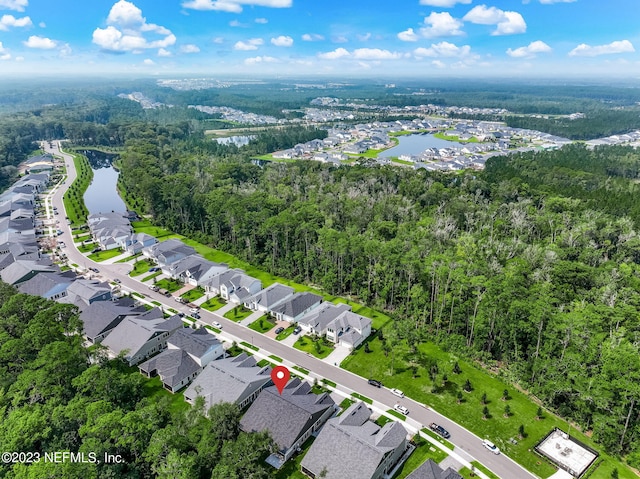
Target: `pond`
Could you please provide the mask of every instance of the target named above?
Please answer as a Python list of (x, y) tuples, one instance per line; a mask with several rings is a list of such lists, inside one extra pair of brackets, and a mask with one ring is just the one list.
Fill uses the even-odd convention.
[(391, 157), (398, 157), (402, 155), (418, 155), (427, 149), (432, 148), (459, 148), (464, 146), (462, 143), (440, 139), (431, 134), (411, 134), (411, 135), (398, 136), (399, 144), (396, 146), (384, 151), (380, 156)]
[(126, 205), (119, 195), (116, 188), (119, 172), (111, 165), (118, 155), (88, 149), (79, 151), (88, 158), (91, 167), (93, 171), (93, 179), (84, 195), (84, 202), (90, 214), (112, 212), (127, 212)]

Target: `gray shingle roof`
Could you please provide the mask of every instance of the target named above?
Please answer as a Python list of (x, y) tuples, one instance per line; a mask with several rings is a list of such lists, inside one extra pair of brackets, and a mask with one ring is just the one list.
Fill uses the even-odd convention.
[(291, 447), (296, 441), (301, 436), (330, 408), (336, 404), (327, 392), (320, 395), (311, 393), (311, 385), (296, 378), (290, 381), (280, 394), (275, 386), (265, 388), (249, 408), (240, 422), (241, 429), (247, 432), (267, 430), (280, 450), (285, 451)]
[(405, 444), (407, 432), (399, 422), (393, 421), (387, 423), (381, 428), (369, 419), (371, 413), (364, 403), (360, 402), (352, 405), (339, 416), (328, 420), (302, 461), (301, 466), (318, 476), (322, 470), (326, 471), (326, 479), (371, 479), (386, 454)]
[(257, 293), (251, 300), (253, 302), (268, 309), (270, 309), (293, 294), (295, 290), (292, 288), (279, 283), (275, 283), (270, 286)]
[(213, 346), (220, 344), (220, 341), (213, 335), (207, 332), (207, 330), (203, 328), (196, 329), (182, 328), (177, 330), (167, 339), (167, 343), (177, 349), (179, 348), (196, 357), (201, 357)]
[(143, 363), (139, 366), (139, 370), (149, 373), (156, 371), (163, 383), (167, 385), (173, 390), (186, 378), (197, 372), (200, 368), (199, 364), (191, 358), (186, 351), (179, 349), (167, 349), (156, 356)]
[(135, 308), (131, 307), (131, 301), (126, 298), (116, 302), (108, 301), (98, 301), (86, 306), (80, 315), (80, 318), (83, 323), (83, 333), (90, 338), (95, 338), (107, 330), (114, 328), (126, 316), (133, 316), (138, 315), (146, 311), (144, 307), (140, 306)]
[(181, 319), (177, 314), (165, 320), (162, 311), (157, 307), (138, 316), (128, 316), (123, 319), (104, 340), (103, 344), (108, 347), (111, 351), (117, 355), (124, 351), (128, 351), (127, 356), (132, 357), (141, 349), (144, 344), (156, 335), (163, 332), (170, 331), (184, 327)]
[(17, 289), (22, 293), (43, 297), (49, 299), (57, 295), (64, 293), (72, 282), (71, 278), (57, 274), (43, 273), (41, 274), (37, 274), (32, 278), (19, 284)]
[(351, 306), (343, 303), (337, 305), (329, 302), (325, 302), (301, 318), (298, 322), (300, 324), (306, 324), (318, 331), (324, 331), (329, 323), (336, 319), (343, 312), (351, 310)]
[(448, 468), (444, 470), (430, 458), (410, 474), (406, 479), (463, 479), (462, 476), (452, 469)]
[(28, 279), (38, 273), (53, 273), (58, 271), (57, 268), (43, 261), (21, 260), (12, 263), (0, 271), (0, 278), (6, 283), (14, 285), (25, 279)]
[(235, 357), (227, 358), (210, 362), (184, 393), (186, 400), (193, 400), (198, 396), (202, 396), (205, 400), (206, 409), (216, 404), (222, 402), (240, 403), (255, 390), (259, 389), (271, 381), (270, 375), (271, 367), (258, 367), (254, 358), (243, 353)]
[(107, 293), (111, 293), (111, 286), (106, 282), (93, 281), (84, 279), (77, 279), (68, 289), (68, 294), (71, 298), (71, 302), (79, 298), (88, 303), (95, 298)]
[(291, 317), (295, 317), (311, 307), (316, 303), (322, 301), (322, 297), (312, 293), (304, 292), (302, 293), (298, 293), (293, 296), (274, 308), (273, 312), (282, 314)]

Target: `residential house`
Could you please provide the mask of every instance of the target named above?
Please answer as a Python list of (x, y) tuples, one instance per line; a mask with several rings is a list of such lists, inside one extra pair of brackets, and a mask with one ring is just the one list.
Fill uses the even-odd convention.
[(67, 289), (67, 296), (63, 301), (81, 306), (82, 310), (82, 304), (89, 305), (97, 301), (108, 301), (112, 299), (112, 290), (108, 282), (102, 282), (94, 280), (90, 280), (79, 278), (74, 281)]
[(219, 295), (224, 299), (229, 301), (233, 298), (235, 303), (239, 304), (244, 302), (244, 300), (256, 294), (262, 289), (262, 282), (248, 275), (243, 271), (239, 269), (233, 269), (224, 271), (208, 280), (204, 285), (206, 291), (215, 295)]
[(164, 241), (143, 249), (143, 254), (144, 256), (153, 260), (161, 267), (168, 265), (188, 256), (196, 254), (195, 249), (176, 239), (169, 239)]
[(100, 343), (125, 317), (139, 315), (147, 311), (143, 306), (134, 307), (134, 300), (130, 298), (122, 298), (116, 301), (96, 301), (84, 306), (79, 317), (83, 324), (83, 334), (90, 343)]
[(306, 334), (313, 335), (323, 336), (326, 334), (327, 326), (331, 323), (341, 314), (346, 311), (351, 311), (351, 306), (343, 303), (335, 304), (328, 302), (324, 302), (301, 318), (297, 323)]
[(174, 393), (178, 391), (191, 382), (206, 365), (214, 359), (224, 355), (224, 349), (222, 343), (205, 328), (194, 329), (188, 328), (181, 328), (174, 331), (167, 340), (167, 348), (159, 354), (139, 365), (140, 371), (150, 377), (158, 375), (166, 389)]
[(182, 282), (196, 286), (201, 286), (214, 277), (228, 270), (228, 266), (225, 264), (212, 262), (197, 255), (191, 255), (182, 258), (170, 264), (166, 265), (162, 268), (162, 272), (169, 276)]
[(249, 309), (265, 313), (269, 312), (284, 301), (293, 296), (295, 290), (288, 286), (283, 285), (279, 283), (274, 283), (251, 297), (246, 299), (244, 305)]
[(102, 344), (108, 348), (114, 357), (121, 354), (131, 367), (166, 348), (168, 337), (176, 330), (185, 326), (177, 314), (165, 320), (161, 308), (154, 308), (140, 315), (126, 317), (103, 339)]
[(16, 285), (32, 278), (39, 273), (55, 273), (60, 271), (58, 267), (51, 264), (51, 262), (47, 260), (18, 260), (8, 265), (0, 271), (0, 279), (4, 282), (12, 285)]
[(242, 409), (251, 404), (265, 387), (272, 385), (271, 376), (271, 366), (258, 367), (254, 357), (243, 352), (240, 355), (210, 362), (185, 391), (184, 396), (185, 400), (193, 405), (198, 396), (203, 397), (206, 410), (219, 403), (225, 402), (234, 403)]
[(142, 249), (148, 247), (152, 246), (158, 242), (156, 238), (152, 236), (145, 233), (133, 233), (125, 242), (125, 248), (128, 253), (132, 255), (142, 252)]
[(288, 382), (280, 394), (275, 386), (268, 387), (263, 390), (251, 405), (240, 421), (240, 429), (246, 432), (253, 432), (268, 431), (278, 449), (267, 461), (278, 468), (291, 457), (313, 433), (317, 431), (335, 411), (335, 402), (328, 393), (314, 394), (311, 390), (311, 384), (296, 378)]
[(436, 463), (432, 459), (428, 459), (419, 467), (410, 474), (408, 475), (406, 479), (463, 479), (463, 476), (458, 473), (450, 467), (444, 470)]
[(353, 404), (339, 416), (329, 419), (306, 454), (301, 463), (302, 472), (313, 479), (319, 478), (334, 479), (380, 479), (388, 475), (402, 457), (407, 448), (407, 430), (397, 421), (387, 422), (382, 428), (370, 420), (371, 412), (363, 402)]
[(88, 216), (87, 222), (93, 238), (95, 242), (99, 244), (100, 248), (104, 250), (109, 250), (119, 248), (126, 248), (126, 244), (133, 232), (130, 222), (124, 217), (122, 213), (96, 213)]
[(284, 320), (292, 323), (296, 322), (311, 310), (320, 305), (322, 301), (322, 297), (312, 293), (305, 292), (301, 293), (297, 293), (283, 302), (273, 308), (270, 312), (279, 320)]
[(17, 285), (18, 290), (22, 293), (42, 297), (51, 300), (57, 300), (67, 295), (67, 289), (72, 283), (76, 273), (70, 272), (72, 274), (58, 273), (48, 274), (50, 273), (37, 274), (28, 280), (22, 282)]

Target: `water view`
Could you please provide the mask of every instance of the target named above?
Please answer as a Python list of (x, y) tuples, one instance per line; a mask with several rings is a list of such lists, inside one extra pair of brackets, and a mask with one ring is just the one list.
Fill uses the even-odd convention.
[(464, 146), (462, 143), (444, 140), (436, 137), (432, 134), (412, 134), (410, 135), (398, 136), (399, 144), (385, 151), (381, 156), (390, 157), (398, 157), (402, 155), (417, 155), (430, 148), (456, 148)]
[(93, 171), (93, 179), (84, 195), (84, 202), (90, 214), (115, 211), (124, 213), (127, 209), (125, 204), (118, 194), (116, 187), (119, 173), (113, 167), (112, 163), (117, 158), (117, 154), (112, 154), (103, 152), (96, 150), (81, 150), (80, 152), (88, 158), (91, 167)]

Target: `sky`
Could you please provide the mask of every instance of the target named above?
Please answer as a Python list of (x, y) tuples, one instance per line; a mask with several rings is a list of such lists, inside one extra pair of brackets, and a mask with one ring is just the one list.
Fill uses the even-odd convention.
[(634, 78), (640, 76), (640, 27), (637, 0), (190, 0), (0, 0), (0, 75), (29, 73), (50, 74), (120, 74), (169, 76), (202, 75), (367, 77), (374, 76), (388, 78), (441, 76), (492, 77), (559, 77), (586, 76)]

